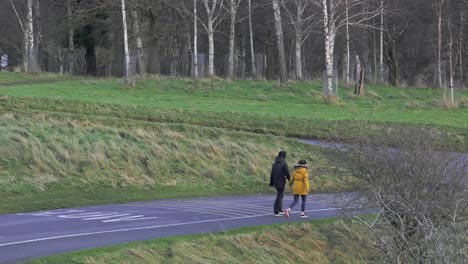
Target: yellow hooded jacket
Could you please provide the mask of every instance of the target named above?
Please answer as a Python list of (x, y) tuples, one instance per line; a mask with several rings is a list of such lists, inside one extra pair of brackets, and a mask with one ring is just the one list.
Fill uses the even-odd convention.
[(301, 167), (295, 167), (293, 173), (291, 177), (291, 184), (293, 188), (293, 194), (298, 195), (307, 195), (309, 191), (309, 186), (308, 171), (307, 167)]

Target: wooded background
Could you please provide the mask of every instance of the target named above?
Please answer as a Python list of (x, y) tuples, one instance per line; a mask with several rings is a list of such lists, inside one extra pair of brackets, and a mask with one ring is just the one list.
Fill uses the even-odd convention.
[(93, 76), (131, 76), (136, 73), (194, 77), (218, 77), (232, 79), (280, 79), (282, 84), (287, 84), (288, 79), (328, 79), (331, 93), (331, 79), (337, 77), (348, 82), (354, 79), (356, 63), (364, 67), (366, 81), (397, 86), (421, 86), (462, 88), (468, 73), (465, 57), (467, 49), (465, 41), (468, 31), (466, 15), (468, 0), (206, 0), (0, 0), (0, 53), (8, 53), (10, 62), (9, 70), (36, 72), (54, 72)]

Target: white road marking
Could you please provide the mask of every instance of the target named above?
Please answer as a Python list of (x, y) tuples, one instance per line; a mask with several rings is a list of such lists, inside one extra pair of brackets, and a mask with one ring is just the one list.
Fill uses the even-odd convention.
[(206, 214), (220, 215), (231, 216), (233, 217), (243, 215), (246, 213), (239, 213), (238, 211), (215, 208), (208, 208), (200, 206), (196, 207), (197, 206), (180, 205), (176, 205), (168, 206), (162, 205), (164, 206), (137, 206), (140, 207), (159, 208), (164, 209), (168, 209), (185, 211), (192, 212), (202, 212)]
[(84, 212), (84, 210), (68, 210), (64, 211), (54, 212), (48, 211), (33, 213), (19, 213), (16, 215), (34, 216), (52, 216), (56, 215), (61, 214), (75, 213)]
[(105, 223), (110, 222), (117, 222), (133, 219), (139, 219), (145, 216), (143, 215), (133, 215), (135, 216), (130, 216), (116, 219), (101, 221)]
[(98, 212), (87, 212), (87, 213), (69, 214), (62, 215), (58, 215), (58, 217), (63, 218), (71, 218), (69, 219), (81, 218), (94, 217), (103, 216), (111, 214), (115, 214), (115, 212), (108, 213)]
[(86, 218), (81, 219), (87, 221), (92, 220), (99, 220), (111, 218), (126, 216), (128, 216), (131, 214), (122, 214), (114, 213), (116, 214), (111, 214), (111, 215), (95, 217), (87, 218)]
[[(233, 220), (251, 218), (268, 216), (272, 214), (261, 214), (257, 215), (254, 215), (238, 217), (224, 218), (206, 220), (171, 224), (140, 227), (124, 229), (119, 229), (102, 231), (83, 233), (72, 234), (59, 236), (48, 237), (19, 241), (0, 244), (0, 247), (4, 247), (13, 245), (24, 244), (43, 241), (53, 240), (76, 237), (87, 236), (101, 234), (124, 232), (141, 230), (145, 230), (161, 228), (166, 227), (180, 226), (196, 224)], [(341, 210), (343, 208), (327, 208), (325, 209), (306, 210), (306, 212), (310, 212), (329, 211)]]

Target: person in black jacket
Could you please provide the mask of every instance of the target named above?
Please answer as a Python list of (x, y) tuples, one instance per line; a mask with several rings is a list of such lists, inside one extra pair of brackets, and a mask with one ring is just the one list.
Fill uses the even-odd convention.
[(274, 205), (274, 216), (282, 216), (283, 214), (282, 209), (283, 199), (286, 182), (286, 180), (290, 181), (290, 175), (289, 171), (288, 166), (285, 160), (286, 158), (286, 152), (281, 150), (278, 154), (272, 167), (269, 186), (274, 186), (277, 191), (276, 199)]

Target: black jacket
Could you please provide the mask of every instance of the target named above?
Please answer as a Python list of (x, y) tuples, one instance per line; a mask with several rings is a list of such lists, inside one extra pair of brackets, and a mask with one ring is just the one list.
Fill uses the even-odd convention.
[(290, 174), (289, 171), (288, 166), (285, 160), (282, 156), (277, 156), (275, 160), (275, 163), (273, 164), (270, 179), (270, 186), (274, 186), (276, 189), (280, 189), (284, 188), (286, 183), (286, 178), (289, 182), (290, 178)]

